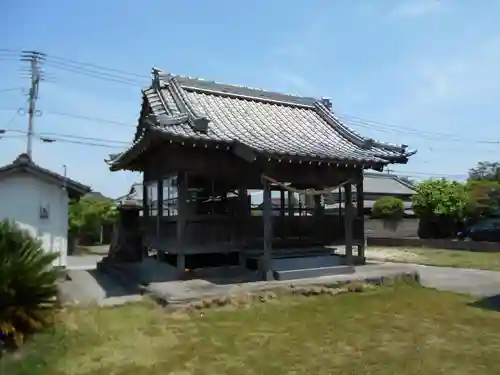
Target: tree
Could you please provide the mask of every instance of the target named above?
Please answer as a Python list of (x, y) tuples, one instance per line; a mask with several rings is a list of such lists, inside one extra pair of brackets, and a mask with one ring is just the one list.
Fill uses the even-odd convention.
[(404, 214), (404, 202), (400, 199), (390, 196), (378, 198), (375, 202), (372, 211), (372, 215), (376, 218), (381, 218), (387, 220), (392, 220), (396, 221), (401, 219)]
[(500, 162), (494, 162), (482, 161), (478, 162), (476, 167), (469, 170), (469, 180), (484, 180), (495, 181), (500, 182)]
[(112, 224), (116, 219), (118, 212), (114, 201), (112, 200), (93, 199), (89, 197), (84, 197), (77, 201), (71, 201), (69, 207), (69, 222), (70, 232), (74, 233), (79, 239), (85, 239), (89, 242), (92, 242), (99, 238), (102, 225), (108, 224)]
[(469, 197), (467, 215), (473, 218), (497, 216), (500, 216), (500, 182), (488, 180), (469, 180), (467, 183), (467, 188)]
[(51, 323), (52, 315), (56, 303), (57, 291), (57, 273), (52, 264), (59, 254), (53, 253), (46, 253), (38, 240), (33, 238), (28, 232), (21, 230), (15, 223), (4, 220), (0, 222), (0, 340), (10, 344), (21, 344), (26, 334), (31, 333)]
[(468, 199), (468, 192), (465, 184), (454, 181), (443, 179), (431, 179), (420, 182), (415, 186), (416, 191), (412, 198), (413, 208), (417, 215), (422, 216), (428, 215), (445, 216), (453, 217), (459, 219), (465, 216)]
[(444, 179), (435, 180), (431, 179), (420, 182), (416, 186), (416, 191), (412, 198), (413, 208), (415, 212), (420, 218), (419, 236), (423, 237), (449, 237), (454, 236), (458, 223), (465, 218), (469, 201), (469, 195), (466, 185), (458, 182)]

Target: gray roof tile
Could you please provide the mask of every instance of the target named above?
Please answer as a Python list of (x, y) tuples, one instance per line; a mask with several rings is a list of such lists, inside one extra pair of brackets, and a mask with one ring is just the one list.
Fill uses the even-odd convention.
[(406, 182), (402, 180), (396, 175), (383, 173), (371, 172), (364, 173), (364, 184), (363, 189), (365, 193), (383, 194), (406, 195), (411, 195), (415, 194), (415, 189)]
[[(155, 71), (156, 75), (150, 88), (143, 90), (145, 100), (147, 101), (155, 118), (149, 128), (172, 136), (233, 144), (237, 142), (244, 144), (255, 151), (273, 155), (294, 156), (341, 161), (383, 164), (394, 162), (404, 163), (412, 153), (407, 151), (405, 146), (392, 145), (364, 138), (345, 126), (325, 105), (322, 101), (311, 98), (294, 96), (186, 77), (162, 75)], [(143, 128), (136, 135), (136, 141), (140, 140), (142, 134), (147, 130)]]
[(48, 177), (51, 181), (55, 181), (66, 187), (71, 198), (72, 197), (78, 197), (91, 192), (91, 188), (67, 177), (62, 176), (59, 174), (44, 168), (34, 163), (30, 156), (24, 153), (22, 153), (10, 164), (0, 167), (0, 177), (7, 174), (21, 171), (34, 174), (39, 176)]

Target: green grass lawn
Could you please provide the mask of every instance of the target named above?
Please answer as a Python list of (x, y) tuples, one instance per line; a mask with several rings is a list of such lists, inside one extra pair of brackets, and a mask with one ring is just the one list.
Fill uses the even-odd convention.
[[(417, 255), (417, 257), (403, 260), (391, 257), (387, 260), (398, 262), (408, 262), (420, 264), (466, 268), (471, 268), (500, 271), (500, 252), (482, 252), (464, 251), (424, 248), (408, 248), (398, 248), (398, 250)], [(369, 248), (372, 250), (376, 250), (376, 248)]]
[(362, 293), (349, 293), (336, 296), (284, 297), (265, 303), (256, 303), (247, 307), (228, 307), (189, 313), (172, 313), (148, 302), (115, 308), (70, 308), (61, 313), (61, 323), (51, 332), (39, 334), (16, 355), (4, 363), (4, 375), (88, 375), (247, 374), (318, 374), (425, 375), (444, 374), (463, 375), (500, 374), (500, 312), (470, 306), (472, 297), (440, 292), (409, 285), (385, 286)]

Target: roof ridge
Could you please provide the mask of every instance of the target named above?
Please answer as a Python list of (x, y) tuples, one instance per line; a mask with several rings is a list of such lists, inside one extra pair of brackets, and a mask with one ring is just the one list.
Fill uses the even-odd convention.
[(165, 72), (154, 67), (154, 71), (158, 74), (160, 85), (168, 85), (169, 77), (173, 77), (183, 89), (220, 94), (228, 96), (238, 97), (244, 99), (253, 99), (261, 101), (268, 101), (285, 104), (312, 107), (317, 98), (286, 93), (243, 85), (225, 83), (207, 79), (196, 77), (179, 75)]

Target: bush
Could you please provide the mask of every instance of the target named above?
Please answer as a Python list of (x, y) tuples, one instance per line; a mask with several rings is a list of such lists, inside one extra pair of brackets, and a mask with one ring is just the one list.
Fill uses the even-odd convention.
[(399, 220), (403, 217), (404, 213), (404, 202), (400, 199), (393, 197), (388, 196), (386, 197), (382, 197), (376, 200), (372, 209), (372, 213), (373, 217), (378, 218), (389, 220)]
[(15, 223), (5, 220), (0, 222), (0, 340), (9, 345), (18, 345), (22, 343), (26, 334), (32, 333), (46, 326), (51, 322), (57, 298), (57, 271), (52, 265), (53, 261), (57, 258), (57, 254), (44, 252), (40, 242), (32, 237), (28, 232), (20, 229)]

